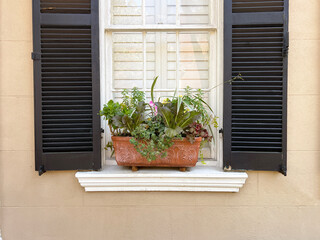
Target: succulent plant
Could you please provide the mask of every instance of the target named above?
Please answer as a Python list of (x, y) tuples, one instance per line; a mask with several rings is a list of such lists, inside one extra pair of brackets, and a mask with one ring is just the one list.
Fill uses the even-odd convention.
[(191, 143), (193, 143), (196, 137), (202, 137), (204, 141), (210, 142), (211, 140), (212, 142), (212, 136), (210, 136), (208, 130), (205, 128), (204, 128), (202, 124), (197, 122), (194, 122), (188, 126), (189, 127), (185, 129), (185, 132), (186, 136)]

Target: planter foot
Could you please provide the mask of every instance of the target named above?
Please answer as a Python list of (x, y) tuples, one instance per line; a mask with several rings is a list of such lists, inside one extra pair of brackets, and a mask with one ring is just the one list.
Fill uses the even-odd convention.
[(186, 171), (186, 167), (181, 167), (180, 166), (179, 171), (184, 172)]
[(133, 172), (138, 171), (138, 167), (136, 166), (132, 166), (132, 170)]

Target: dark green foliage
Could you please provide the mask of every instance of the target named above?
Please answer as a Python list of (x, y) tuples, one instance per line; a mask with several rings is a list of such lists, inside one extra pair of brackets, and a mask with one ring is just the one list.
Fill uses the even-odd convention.
[[(162, 102), (154, 102), (154, 96), (153, 91), (157, 81), (158, 77), (156, 77), (151, 88), (151, 97), (152, 101), (145, 103), (145, 93), (134, 87), (131, 91), (125, 90), (122, 93), (122, 102), (118, 103), (110, 100), (100, 112), (100, 115), (105, 117), (108, 122), (110, 129), (112, 135), (121, 136), (132, 136), (130, 141), (138, 152), (149, 161), (154, 160), (160, 157), (165, 157), (167, 154), (166, 150), (172, 146), (173, 142), (173, 138), (187, 137), (192, 144), (196, 137), (202, 137), (205, 142), (211, 141), (212, 137), (209, 134), (207, 128), (211, 130), (211, 125), (217, 128), (217, 122), (212, 110), (208, 104), (203, 100), (204, 94), (201, 90), (194, 91), (189, 87), (185, 89), (185, 95), (176, 97), (176, 92), (173, 97), (168, 97)], [(108, 148), (112, 147), (109, 143)]]
[(135, 147), (138, 152), (149, 161), (157, 159), (157, 157), (165, 157), (167, 154), (166, 150), (173, 145), (172, 138), (168, 136), (165, 132), (165, 127), (160, 116), (156, 116), (152, 119), (147, 121), (139, 126), (131, 133), (133, 137), (130, 141)]
[(100, 115), (105, 117), (109, 124), (110, 130), (113, 135), (120, 136), (130, 135), (131, 132), (145, 120), (145, 111), (146, 105), (144, 101), (145, 93), (141, 91), (134, 87), (130, 93), (126, 90), (122, 91), (123, 101), (121, 104), (112, 100), (105, 104), (103, 108), (100, 112)]
[(165, 132), (167, 136), (172, 137), (178, 136), (187, 126), (195, 121), (200, 117), (200, 113), (196, 111), (189, 111), (185, 108), (185, 104), (182, 102), (180, 97), (177, 98), (164, 104), (159, 102), (155, 103), (158, 108), (158, 112), (162, 117), (164, 121), (163, 121), (166, 127)]
[(126, 109), (129, 111), (131, 110), (129, 109), (136, 108), (139, 104), (140, 102), (144, 102), (145, 100), (145, 93), (139, 90), (137, 89), (139, 88), (134, 87), (130, 93), (129, 92), (127, 89), (124, 89), (122, 92), (123, 105), (128, 108)]
[(112, 118), (112, 122), (116, 129), (123, 129), (124, 133), (130, 133), (135, 130), (135, 128), (141, 124), (144, 121), (145, 103), (140, 101), (136, 107), (129, 110), (130, 109), (125, 109), (123, 114), (115, 116)]

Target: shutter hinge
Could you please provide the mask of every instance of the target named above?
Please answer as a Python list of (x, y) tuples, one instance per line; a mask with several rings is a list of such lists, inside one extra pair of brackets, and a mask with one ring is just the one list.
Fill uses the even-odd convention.
[(279, 172), (283, 174), (285, 176), (287, 176), (287, 168), (285, 164), (284, 163), (281, 167)]
[(39, 172), (39, 176), (43, 175), (42, 174), (46, 172), (45, 168), (44, 170), (44, 165), (40, 165), (38, 172)]
[(103, 139), (103, 137), (104, 129), (102, 128), (100, 128), (101, 139)]
[(283, 57), (287, 57), (288, 56), (289, 46), (289, 32), (286, 32), (284, 35), (284, 40), (282, 54)]
[(224, 166), (224, 171), (231, 171), (232, 169), (232, 168), (229, 164), (228, 166)]
[(32, 52), (31, 55), (31, 59), (34, 60), (41, 60), (41, 54), (36, 52)]
[(219, 131), (220, 135), (221, 133), (223, 137), (223, 128), (220, 128)]
[(282, 53), (282, 57), (287, 57), (288, 55), (289, 47), (288, 46), (284, 46), (283, 49)]

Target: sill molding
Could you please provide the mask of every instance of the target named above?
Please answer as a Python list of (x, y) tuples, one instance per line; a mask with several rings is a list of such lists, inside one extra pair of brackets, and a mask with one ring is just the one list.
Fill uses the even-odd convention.
[(211, 192), (239, 192), (239, 190), (244, 184), (248, 176), (246, 172), (224, 172), (220, 168), (212, 166), (197, 166), (193, 168), (189, 168), (189, 171), (184, 172), (180, 172), (176, 169), (162, 168), (142, 168), (136, 172), (132, 172), (128, 167), (112, 166), (104, 166), (100, 171), (78, 171), (75, 175), (82, 187), (84, 187), (86, 192), (109, 191), (176, 191)]

